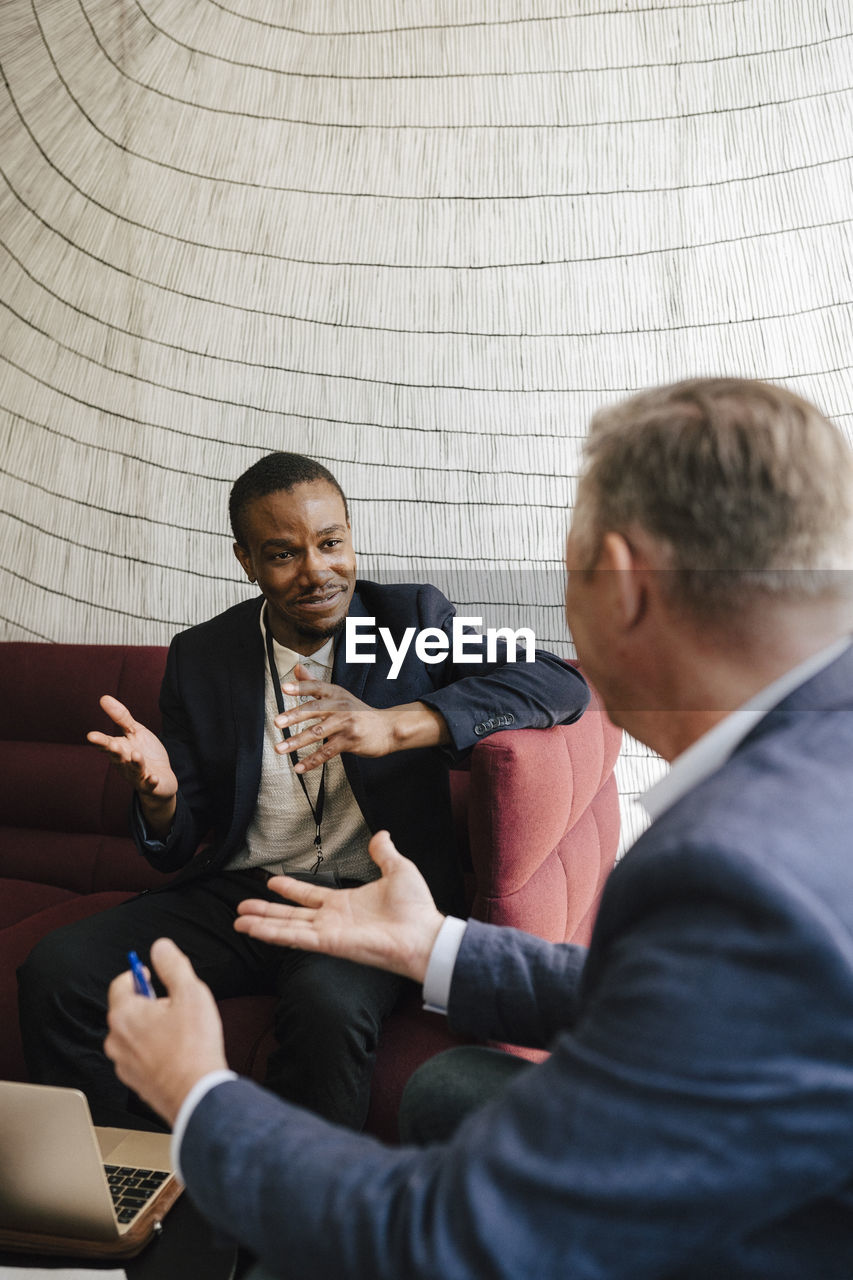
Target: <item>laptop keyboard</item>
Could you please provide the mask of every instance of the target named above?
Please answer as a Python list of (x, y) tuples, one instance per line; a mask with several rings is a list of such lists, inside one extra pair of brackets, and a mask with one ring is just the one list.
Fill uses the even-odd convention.
[(160, 1188), (170, 1175), (166, 1172), (147, 1169), (106, 1165), (104, 1167), (118, 1221), (122, 1225), (130, 1223), (137, 1214)]

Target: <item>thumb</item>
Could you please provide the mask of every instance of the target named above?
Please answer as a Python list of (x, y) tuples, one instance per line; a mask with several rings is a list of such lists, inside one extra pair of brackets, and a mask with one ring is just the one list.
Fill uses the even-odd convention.
[(372, 859), (379, 868), (384, 876), (392, 872), (404, 858), (397, 850), (387, 830), (380, 830), (373, 835), (368, 846), (368, 851)]
[(151, 964), (171, 998), (180, 999), (200, 981), (197, 976), (189, 959), (171, 939), (163, 937), (156, 940), (152, 945), (150, 951)]
[(294, 676), (297, 681), (306, 681), (311, 679), (311, 675), (306, 666), (300, 662), (296, 664), (293, 672)]
[(126, 731), (134, 728), (136, 723), (128, 708), (112, 695), (105, 695), (100, 698), (100, 706), (113, 721), (117, 725)]

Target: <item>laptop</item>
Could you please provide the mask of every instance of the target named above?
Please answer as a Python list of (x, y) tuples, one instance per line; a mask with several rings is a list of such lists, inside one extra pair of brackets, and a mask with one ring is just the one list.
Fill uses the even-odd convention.
[(129, 1257), (139, 1252), (160, 1227), (161, 1220), (183, 1190), (171, 1167), (169, 1134), (93, 1126), (86, 1097), (77, 1089), (0, 1081), (0, 1249), (90, 1257)]

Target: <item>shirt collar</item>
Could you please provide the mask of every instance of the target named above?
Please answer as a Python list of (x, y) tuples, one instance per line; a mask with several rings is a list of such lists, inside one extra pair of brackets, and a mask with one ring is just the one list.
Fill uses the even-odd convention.
[(331, 637), (320, 649), (310, 656), (301, 655), (273, 640), (277, 668), (282, 681), (286, 680), (299, 662), (311, 669), (316, 666), (324, 677), (331, 670), (333, 659), (333, 641)]
[[(319, 669), (317, 673), (322, 679), (327, 679), (331, 672), (333, 664), (334, 637), (330, 638), (320, 649), (310, 656), (301, 655), (281, 644), (273, 637), (273, 643), (279, 679), (283, 682), (290, 676), (298, 663)], [(260, 611), (259, 620), (262, 637), (266, 645), (266, 605)]]
[(802, 662), (762, 689), (698, 739), (675, 759), (668, 774), (645, 792), (639, 800), (653, 821), (722, 766), (756, 724), (791, 692), (836, 660), (851, 644), (850, 638), (845, 636)]

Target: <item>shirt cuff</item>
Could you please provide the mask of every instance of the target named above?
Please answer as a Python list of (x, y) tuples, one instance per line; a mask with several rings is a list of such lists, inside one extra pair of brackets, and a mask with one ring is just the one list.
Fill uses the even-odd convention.
[(174, 1171), (179, 1180), (185, 1184), (180, 1165), (180, 1149), (184, 1133), (194, 1110), (206, 1094), (221, 1083), (239, 1078), (236, 1072), (226, 1069), (218, 1069), (208, 1073), (196, 1082), (182, 1103), (173, 1127), (171, 1143), (171, 1160)]
[(151, 834), (148, 827), (139, 802), (138, 794), (134, 793), (133, 799), (132, 812), (139, 841), (146, 851), (155, 854), (161, 853), (165, 850), (167, 841)]
[(445, 1014), (447, 1011), (452, 975), (458, 953), (468, 922), (448, 915), (444, 921), (433, 945), (423, 985), (424, 1008), (430, 1011)]

